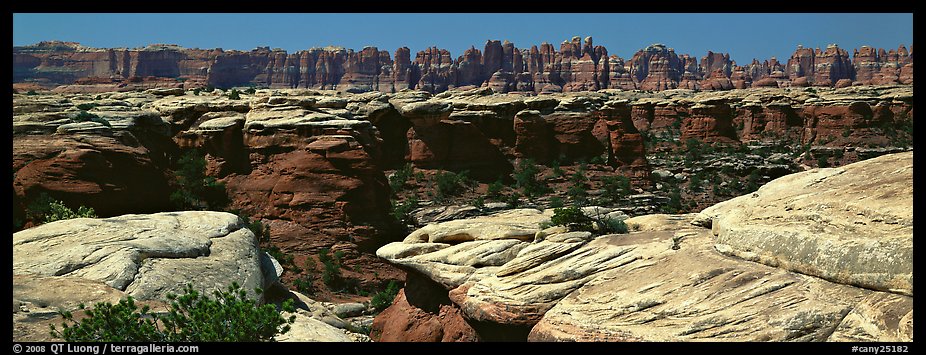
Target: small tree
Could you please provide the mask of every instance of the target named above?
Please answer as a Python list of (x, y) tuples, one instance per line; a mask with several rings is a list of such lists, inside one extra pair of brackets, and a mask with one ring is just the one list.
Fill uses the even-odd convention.
[(557, 225), (564, 226), (571, 231), (593, 231), (593, 220), (584, 214), (581, 209), (575, 206), (568, 207), (555, 209), (550, 221), (552, 225), (556, 226)]

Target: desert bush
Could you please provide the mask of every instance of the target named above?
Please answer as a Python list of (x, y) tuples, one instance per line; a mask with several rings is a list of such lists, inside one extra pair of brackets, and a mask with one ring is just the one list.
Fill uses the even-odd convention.
[(376, 311), (380, 312), (384, 310), (389, 307), (397, 295), (400, 289), (399, 284), (394, 281), (390, 281), (384, 291), (376, 293), (372, 296), (371, 301), (371, 305)]
[(701, 192), (703, 189), (702, 183), (702, 179), (699, 174), (695, 174), (691, 176), (691, 177), (689, 185), (689, 190), (693, 192)]
[(252, 87), (250, 87), (244, 91), (246, 94), (253, 95), (256, 93), (256, 88)]
[(565, 173), (562, 169), (558, 160), (553, 160), (555, 161), (552, 161), (550, 166), (552, 170), (551, 175), (555, 178), (561, 177), (561, 176), (565, 175)]
[(537, 178), (540, 170), (536, 163), (531, 159), (523, 159), (518, 164), (513, 173), (515, 181), (515, 187), (521, 189), (524, 195), (532, 199), (548, 192), (549, 188), (544, 181)]
[(87, 111), (98, 106), (98, 104), (94, 103), (83, 103), (76, 106), (79, 110), (83, 111)]
[(481, 210), (484, 209), (485, 209), (485, 201), (483, 197), (482, 196), (478, 196), (473, 200), (472, 205), (473, 206)]
[(585, 215), (579, 207), (573, 206), (568, 207), (554, 209), (550, 222), (551, 225), (556, 226), (564, 226), (571, 231), (594, 231), (593, 225), (594, 221), (589, 217)]
[(513, 191), (511, 194), (506, 197), (506, 202), (509, 209), (517, 208), (521, 203), (520, 199), (522, 196), (517, 191)]
[(631, 186), (629, 178), (622, 176), (607, 176), (602, 179), (602, 187), (606, 193), (605, 197), (612, 203), (616, 203), (629, 194), (631, 190)]
[(46, 193), (42, 193), (26, 207), (26, 215), (36, 224), (47, 223), (62, 220), (77, 218), (97, 218), (94, 209), (83, 206), (79, 206), (76, 212), (68, 207), (62, 202), (51, 198)]
[(564, 202), (561, 198), (557, 196), (554, 196), (550, 198), (549, 203), (549, 207), (552, 208), (560, 208), (564, 206)]
[[(74, 321), (72, 312), (61, 312), (65, 320), (60, 331), (55, 326), (51, 325), (51, 336), (71, 342), (238, 342), (273, 341), (275, 336), (288, 332), (296, 316), (285, 319), (272, 304), (257, 305), (235, 282), (225, 291), (214, 290), (212, 298), (193, 289), (191, 285), (187, 285), (182, 295), (167, 294), (171, 309), (164, 315), (151, 314), (148, 305), (139, 310), (131, 296), (115, 304), (100, 302), (90, 309), (80, 305), (87, 317), (78, 322)], [(292, 299), (283, 302), (283, 311), (295, 312)], [(259, 289), (254, 289), (258, 295), (263, 292)]]
[(389, 184), (394, 194), (403, 190), (408, 180), (412, 177), (413, 173), (413, 169), (411, 164), (405, 164), (402, 168), (395, 171), (389, 178)]
[(488, 185), (486, 193), (486, 198), (493, 200), (499, 200), (502, 196), (502, 190), (505, 188), (503, 183), (500, 179)]
[(435, 177), (435, 181), (437, 185), (437, 198), (442, 200), (448, 197), (459, 195), (466, 191), (467, 187), (471, 187), (474, 181), (468, 178), (466, 170), (460, 173), (449, 172), (438, 173)]
[(38, 95), (38, 93), (34, 90), (30, 90), (26, 92), (26, 95), (32, 96), (34, 95)]
[(96, 114), (90, 113), (82, 109), (75, 117), (71, 119), (73, 123), (74, 122), (85, 122), (89, 121), (99, 123), (107, 127), (112, 127), (110, 123), (106, 120), (101, 118)]
[(678, 213), (681, 211), (682, 207), (680, 191), (676, 189), (671, 190), (668, 195), (669, 199), (669, 202), (661, 207), (662, 213)]
[(342, 264), (343, 252), (337, 251), (332, 254), (328, 248), (321, 248), (318, 253), (319, 261), (323, 264), (322, 280), (325, 285), (334, 288), (343, 286), (345, 281), (341, 272)]
[(416, 196), (411, 196), (401, 203), (394, 200), (391, 201), (392, 208), (391, 209), (391, 215), (398, 221), (406, 225), (410, 224), (414, 224), (412, 219), (411, 212), (418, 208), (418, 200)]
[(628, 233), (628, 227), (623, 220), (608, 218), (600, 219), (595, 221), (598, 227), (598, 232), (602, 234), (624, 234)]
[(218, 182), (215, 178), (205, 175), (206, 160), (204, 156), (194, 149), (184, 153), (178, 161), (178, 168), (175, 172), (178, 189), (170, 195), (170, 200), (178, 210), (222, 210), (228, 203), (224, 184)]
[(240, 92), (236, 89), (232, 89), (227, 95), (228, 98), (232, 100), (236, 100), (240, 99)]

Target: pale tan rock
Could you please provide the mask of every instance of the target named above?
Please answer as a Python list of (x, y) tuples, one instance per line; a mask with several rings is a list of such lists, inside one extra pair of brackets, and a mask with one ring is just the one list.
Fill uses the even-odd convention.
[(350, 342), (354, 341), (345, 331), (341, 330), (312, 317), (303, 310), (297, 310), (296, 313), (291, 313), (283, 312), (282, 317), (289, 318), (292, 314), (296, 317), (295, 322), (291, 324), (291, 328), (287, 333), (276, 336), (276, 340), (282, 342)]
[(189, 283), (196, 289), (208, 291), (222, 289), (235, 282), (251, 294), (256, 287), (265, 287), (256, 237), (234, 214), (220, 212), (187, 211), (161, 213), (146, 215), (127, 215), (102, 219), (81, 218), (57, 221), (15, 233), (12, 238), (13, 254), (13, 273), (28, 273), (46, 276), (69, 276), (101, 281), (139, 299), (163, 300), (167, 293), (181, 294), (184, 287)]
[(712, 219), (712, 227), (720, 252), (745, 259), (842, 283), (912, 296), (913, 206), (913, 152), (886, 155), (836, 168), (816, 169), (775, 179), (751, 194), (737, 197), (706, 209), (700, 213)]
[(913, 298), (911, 297), (881, 292), (873, 292), (853, 308), (827, 340), (842, 342), (913, 342), (912, 326)]
[[(720, 255), (713, 249), (710, 233), (705, 230), (684, 240), (679, 249), (649, 254), (653, 256), (600, 274), (553, 306), (532, 330), (528, 337), (532, 341), (824, 341), (860, 301), (874, 292)], [(654, 240), (646, 244), (664, 247), (665, 243)], [(663, 238), (669, 238), (673, 234), (663, 233)], [(643, 232), (642, 236), (661, 232)]]
[(426, 226), (415, 231), (405, 238), (404, 243), (430, 242), (435, 243), (454, 243), (477, 240), (514, 239), (525, 241), (532, 241), (535, 235), (540, 229), (540, 223), (548, 221), (552, 214), (533, 209), (518, 209), (501, 212), (492, 215), (432, 224)]

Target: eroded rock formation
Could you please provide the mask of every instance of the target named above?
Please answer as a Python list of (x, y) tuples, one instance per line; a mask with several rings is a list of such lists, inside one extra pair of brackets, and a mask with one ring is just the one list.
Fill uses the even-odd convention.
[(398, 48), (391, 59), (389, 53), (372, 46), (358, 51), (337, 47), (314, 48), (290, 54), (283, 50), (260, 47), (250, 51), (185, 49), (177, 46), (160, 44), (134, 49), (105, 49), (84, 47), (77, 43), (52, 41), (13, 48), (14, 87), (26, 88), (36, 84), (48, 87), (63, 85), (60, 91), (95, 92), (146, 87), (257, 86), (261, 87), (326, 89), (359, 92), (373, 91), (396, 92), (407, 88), (439, 93), (453, 88), (486, 86), (497, 92), (571, 92), (613, 89), (658, 91), (677, 88), (709, 90), (725, 90), (750, 87), (759, 82), (764, 87), (772, 86), (770, 79), (774, 79), (778, 87), (807, 85), (833, 87), (845, 80), (850, 84), (912, 84), (913, 56), (904, 46), (888, 51), (864, 47), (854, 50), (852, 59), (847, 51), (833, 44), (823, 50), (799, 47), (783, 66), (775, 58), (740, 66), (731, 61), (728, 53), (709, 52), (699, 61), (693, 55), (679, 54), (662, 44), (654, 44), (640, 50), (628, 60), (612, 55), (602, 46), (594, 45), (591, 37), (575, 37), (561, 43), (559, 50), (547, 43), (521, 50), (508, 41), (488, 40), (481, 51), (472, 46), (455, 59), (447, 50), (432, 46), (413, 55), (408, 48)]
[[(630, 234), (594, 236), (588, 232), (566, 232), (565, 227), (540, 228), (553, 212), (527, 209), (504, 211), (495, 215), (432, 224), (415, 232), (403, 241), (381, 247), (376, 254), (417, 275), (435, 281), (432, 292), (444, 291), (468, 322), (486, 322), (515, 329), (530, 328), (523, 340), (540, 341), (912, 341), (912, 152), (884, 156), (832, 169), (817, 169), (780, 178), (762, 187), (758, 192), (722, 203), (695, 215), (648, 215), (625, 219), (633, 230)], [(376, 321), (386, 325), (397, 314), (386, 310)], [(585, 208), (585, 214), (610, 215), (608, 209)], [(842, 208), (848, 196), (868, 196)]]

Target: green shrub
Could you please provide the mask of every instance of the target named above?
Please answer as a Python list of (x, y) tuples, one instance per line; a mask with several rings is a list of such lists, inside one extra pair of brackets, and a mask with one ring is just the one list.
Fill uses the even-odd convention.
[(98, 104), (94, 103), (83, 103), (76, 106), (79, 110), (83, 111), (87, 111), (98, 106)]
[(27, 91), (26, 95), (32, 96), (33, 95), (38, 95), (36, 91), (34, 90), (31, 90)]
[(628, 233), (628, 227), (623, 220), (607, 218), (601, 220), (596, 220), (596, 225), (597, 223), (599, 233), (604, 234), (624, 234)]
[(500, 179), (488, 185), (486, 193), (486, 198), (493, 200), (499, 200), (502, 196), (502, 190), (504, 189), (504, 185)]
[(254, 87), (250, 87), (244, 91), (246, 94), (253, 95), (256, 93), (256, 89)]
[(435, 181), (437, 185), (437, 198), (442, 199), (453, 196), (459, 195), (466, 191), (466, 188), (473, 185), (473, 181), (467, 177), (467, 172), (465, 171), (458, 174), (453, 172), (446, 172), (438, 173), (435, 177)]
[(759, 186), (759, 181), (761, 177), (758, 170), (753, 170), (747, 178), (747, 182), (744, 188), (746, 193), (749, 193), (758, 190)]
[(540, 170), (536, 163), (531, 159), (522, 159), (514, 170), (515, 186), (521, 189), (524, 195), (531, 199), (539, 196), (549, 191), (549, 188), (544, 181), (537, 178)]
[(238, 90), (236, 89), (232, 89), (227, 95), (228, 98), (232, 100), (236, 100), (240, 99), (240, 94)]
[(668, 196), (669, 198), (669, 202), (661, 207), (661, 208), (664, 213), (678, 213), (681, 211), (682, 207), (680, 191), (676, 189), (669, 192)]
[(557, 178), (562, 176), (566, 174), (565, 173), (562, 169), (558, 160), (554, 160), (551, 164), (552, 172), (552, 177)]
[(691, 176), (691, 177), (689, 185), (689, 189), (693, 192), (700, 192), (703, 190), (702, 183), (702, 179), (699, 174), (695, 174)]
[(107, 120), (103, 119), (96, 115), (83, 110), (81, 110), (73, 119), (72, 117), (72, 122), (85, 122), (89, 121), (99, 123), (107, 127), (112, 127), (111, 125)]
[(482, 196), (478, 196), (473, 200), (472, 205), (480, 210), (485, 209), (485, 202), (483, 197)]
[(197, 88), (193, 89), (193, 93), (196, 97), (197, 96), (200, 94), (201, 90), (200, 88)]
[(79, 206), (76, 212), (69, 208), (62, 202), (51, 198), (45, 193), (41, 193), (38, 198), (32, 201), (26, 208), (26, 215), (36, 224), (47, 223), (62, 220), (77, 218), (97, 218), (94, 209), (83, 206)]
[(319, 260), (323, 264), (322, 280), (325, 285), (334, 288), (343, 286), (345, 281), (341, 272), (342, 264), (341, 259), (344, 254), (340, 250), (330, 255), (330, 249), (326, 248), (321, 248), (318, 253)]
[(402, 190), (403, 190), (408, 180), (412, 177), (413, 169), (411, 164), (407, 164), (401, 168), (395, 171), (389, 178), (389, 184), (393, 192), (393, 193), (397, 193)]
[(602, 187), (606, 193), (606, 198), (610, 200), (610, 202), (615, 203), (630, 194), (631, 186), (629, 178), (622, 176), (607, 176), (602, 179), (603, 186)]
[(574, 205), (584, 205), (588, 203), (588, 198), (587, 185), (583, 183), (580, 183), (571, 185), (568, 189), (566, 193), (570, 198)]
[[(151, 314), (148, 305), (139, 310), (131, 296), (114, 304), (100, 302), (92, 309), (81, 308), (88, 317), (77, 323), (70, 312), (62, 312), (65, 321), (60, 332), (55, 326), (51, 325), (51, 336), (71, 342), (238, 342), (273, 341), (275, 336), (288, 332), (296, 316), (285, 319), (272, 304), (257, 305), (237, 284), (233, 283), (226, 291), (214, 291), (214, 298), (199, 293), (188, 284), (181, 296), (169, 294), (170, 310), (164, 315)], [(292, 299), (283, 303), (283, 311), (295, 312)], [(258, 295), (263, 291), (256, 289)]]
[(570, 231), (594, 231), (593, 223), (594, 221), (583, 213), (581, 209), (575, 206), (568, 207), (555, 209), (550, 221), (552, 226), (565, 226)]
[(170, 195), (170, 200), (178, 210), (223, 210), (228, 202), (224, 184), (218, 182), (215, 178), (205, 175), (206, 160), (204, 156), (194, 149), (183, 153), (178, 162), (178, 168), (175, 172), (178, 189)]
[(564, 206), (564, 202), (561, 198), (557, 196), (554, 196), (550, 198), (549, 207), (552, 208), (560, 208)]
[(816, 156), (817, 160), (817, 164), (819, 168), (828, 168), (830, 165), (827, 155), (819, 154)]
[(521, 195), (517, 191), (513, 191), (510, 195), (508, 195), (506, 199), (507, 207), (510, 209), (516, 208), (520, 205), (520, 201)]
[(418, 208), (418, 201), (417, 197), (413, 196), (408, 198), (403, 202), (399, 203), (394, 200), (391, 201), (392, 208), (391, 211), (391, 215), (398, 221), (406, 225), (410, 224), (414, 224), (411, 214), (414, 210)]
[(372, 296), (371, 301), (371, 305), (376, 311), (380, 312), (384, 310), (389, 307), (397, 295), (401, 287), (394, 281), (390, 281), (385, 290), (377, 293)]

